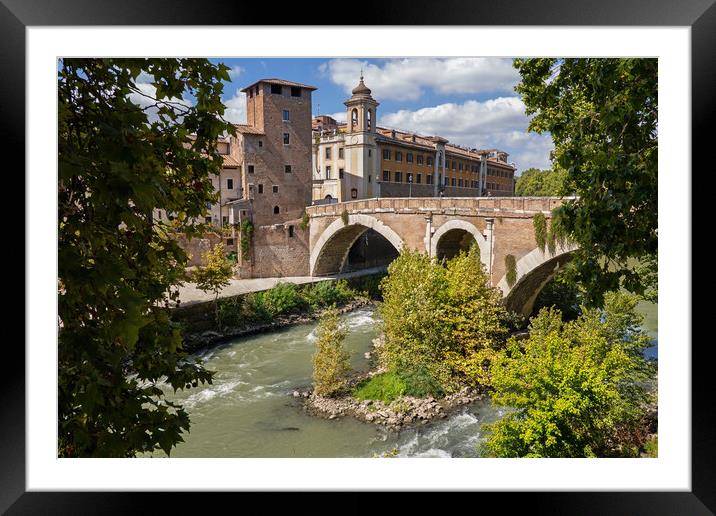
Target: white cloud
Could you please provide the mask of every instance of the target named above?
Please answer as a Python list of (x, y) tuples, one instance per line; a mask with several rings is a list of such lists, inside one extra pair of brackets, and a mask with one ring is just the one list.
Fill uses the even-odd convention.
[(380, 125), (416, 132), (425, 135), (437, 135), (447, 138), (452, 142), (472, 148), (498, 148), (510, 153), (509, 160), (516, 163), (519, 171), (530, 167), (549, 168), (549, 153), (553, 147), (551, 136), (527, 133), (528, 117), (524, 111), (524, 105), (518, 97), (499, 97), (484, 102), (469, 100), (461, 104), (449, 103), (419, 109), (414, 111), (406, 110), (384, 114), (379, 121)]
[(342, 112), (338, 112), (328, 115), (329, 116), (335, 119), (337, 122), (341, 123), (345, 123), (347, 119), (347, 115), (345, 111), (340, 111)]
[(231, 67), (228, 73), (233, 82), (237, 77), (239, 77), (244, 70), (243, 68), (237, 65), (232, 67)]
[(233, 97), (227, 101), (224, 102), (226, 109), (223, 117), (228, 121), (237, 124), (246, 124), (247, 120), (246, 111), (246, 94), (237, 89)]
[(357, 85), (362, 67), (365, 84), (371, 88), (376, 99), (417, 100), (427, 88), (441, 94), (473, 94), (489, 92), (511, 92), (519, 80), (519, 73), (513, 68), (511, 59), (505, 58), (404, 58), (388, 60), (380, 65), (354, 59), (334, 59), (320, 65), (318, 70), (333, 82), (341, 86), (347, 95)]
[(155, 80), (152, 75), (142, 72), (138, 76), (135, 81), (135, 85), (138, 92), (129, 93), (129, 100), (143, 109), (144, 109), (150, 122), (157, 120), (157, 108), (152, 106), (156, 104), (158, 100), (174, 103), (180, 106), (189, 107), (193, 105), (193, 100), (186, 98), (172, 98), (156, 99), (156, 87), (151, 83)]

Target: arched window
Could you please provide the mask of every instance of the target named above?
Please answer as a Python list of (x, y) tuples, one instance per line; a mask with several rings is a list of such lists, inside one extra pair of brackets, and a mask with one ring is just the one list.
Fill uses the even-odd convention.
[(273, 211), (274, 214), (279, 214), (280, 210), (279, 206), (274, 206)]
[(356, 199), (358, 195), (358, 192), (356, 188), (352, 188), (351, 191), (351, 197), (352, 199)]
[(372, 110), (368, 110), (367, 113), (367, 129), (370, 131), (372, 127)]
[(325, 196), (325, 199), (330, 200), (332, 199), (332, 196), (329, 194)]
[(353, 128), (357, 128), (358, 124), (358, 113), (357, 109), (353, 109), (351, 113), (351, 127)]

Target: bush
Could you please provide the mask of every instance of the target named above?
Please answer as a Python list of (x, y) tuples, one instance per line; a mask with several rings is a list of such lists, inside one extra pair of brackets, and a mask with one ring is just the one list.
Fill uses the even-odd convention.
[(418, 368), (416, 369), (410, 369), (399, 372), (398, 376), (405, 386), (405, 394), (416, 397), (425, 397), (430, 396), (437, 397), (442, 396), (444, 392), (438, 380), (434, 378), (426, 368)]
[(314, 310), (335, 304), (340, 304), (352, 299), (356, 296), (356, 292), (350, 288), (345, 280), (340, 280), (336, 281), (323, 281), (311, 284), (303, 289), (301, 294), (305, 302)]
[(349, 353), (344, 350), (343, 343), (346, 333), (344, 328), (339, 319), (338, 314), (334, 307), (322, 314), (317, 331), (316, 352), (313, 357), (313, 369), (314, 391), (319, 396), (332, 396), (343, 390), (346, 386), (347, 374), (350, 370), (349, 359)]
[(246, 295), (245, 300), (245, 312), (248, 319), (258, 322), (266, 322), (272, 319), (273, 315), (269, 306), (266, 301), (264, 292), (253, 292)]
[(236, 327), (241, 326), (244, 322), (245, 317), (243, 312), (244, 304), (240, 295), (235, 297), (219, 301), (219, 308), (220, 320), (224, 326)]
[(486, 448), (490, 455), (501, 457), (634, 457), (643, 445), (644, 433), (642, 426), (648, 398), (644, 385), (650, 373), (642, 354), (650, 339), (638, 328), (639, 316), (633, 311), (637, 302), (622, 294), (607, 294), (605, 310), (583, 308), (583, 314), (574, 321), (563, 323), (559, 309), (543, 309), (531, 323), (529, 339), (519, 342), (511, 338), (506, 350), (497, 354), (491, 366), (494, 404), (516, 408), (500, 421), (486, 427), (489, 432)]
[(279, 283), (272, 288), (264, 292), (264, 301), (269, 312), (273, 316), (282, 315), (300, 308), (305, 303), (300, 295), (297, 286), (291, 283)]
[(388, 372), (376, 375), (369, 379), (362, 382), (356, 388), (353, 393), (354, 397), (360, 400), (379, 400), (389, 404), (406, 393), (406, 386), (402, 379), (395, 373)]

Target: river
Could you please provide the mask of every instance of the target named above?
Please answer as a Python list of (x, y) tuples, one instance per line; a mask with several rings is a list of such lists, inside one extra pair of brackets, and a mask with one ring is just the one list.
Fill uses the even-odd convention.
[[(190, 414), (191, 430), (172, 452), (171, 457), (303, 457), (374, 457), (397, 449), (397, 455), (405, 457), (479, 457), (478, 446), (482, 436), (481, 425), (498, 419), (503, 413), (486, 401), (475, 402), (453, 413), (447, 418), (396, 433), (390, 433), (375, 425), (366, 424), (349, 417), (331, 420), (310, 416), (303, 411), (301, 401), (289, 396), (294, 389), (306, 389), (311, 383), (311, 362), (316, 335), (316, 323), (290, 327), (276, 332), (241, 338), (198, 354), (204, 361), (207, 368), (216, 372), (214, 383), (171, 394), (169, 399), (182, 403)], [(357, 310), (342, 316), (349, 331), (344, 345), (352, 357), (352, 367), (361, 370), (368, 368), (363, 354), (371, 348), (371, 341), (377, 334), (375, 314), (371, 308)], [(642, 303), (640, 307), (645, 316), (644, 326), (656, 342), (657, 322), (656, 305)], [(656, 346), (648, 354), (656, 356)], [(163, 452), (157, 452), (155, 456), (165, 456)]]

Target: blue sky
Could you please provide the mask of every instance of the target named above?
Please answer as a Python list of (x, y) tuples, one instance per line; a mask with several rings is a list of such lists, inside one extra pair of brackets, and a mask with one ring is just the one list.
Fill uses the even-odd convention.
[(508, 152), (518, 168), (518, 173), (530, 167), (549, 168), (549, 151), (553, 148), (551, 137), (527, 132), (528, 118), (524, 112), (524, 106), (513, 88), (519, 81), (519, 74), (512, 66), (511, 59), (495, 58), (420, 58), (366, 59), (354, 58), (226, 59), (218, 58), (211, 61), (224, 63), (231, 68), (232, 82), (225, 85), (224, 101), (227, 106), (226, 118), (236, 123), (245, 123), (245, 99), (240, 89), (262, 78), (279, 78), (312, 85), (318, 88), (313, 94), (313, 114), (323, 114), (345, 117), (343, 103), (350, 95), (350, 91), (358, 82), (362, 67), (365, 82), (380, 105), (378, 109), (378, 125), (414, 131), (426, 135), (440, 135), (455, 143), (478, 148), (499, 148)]

